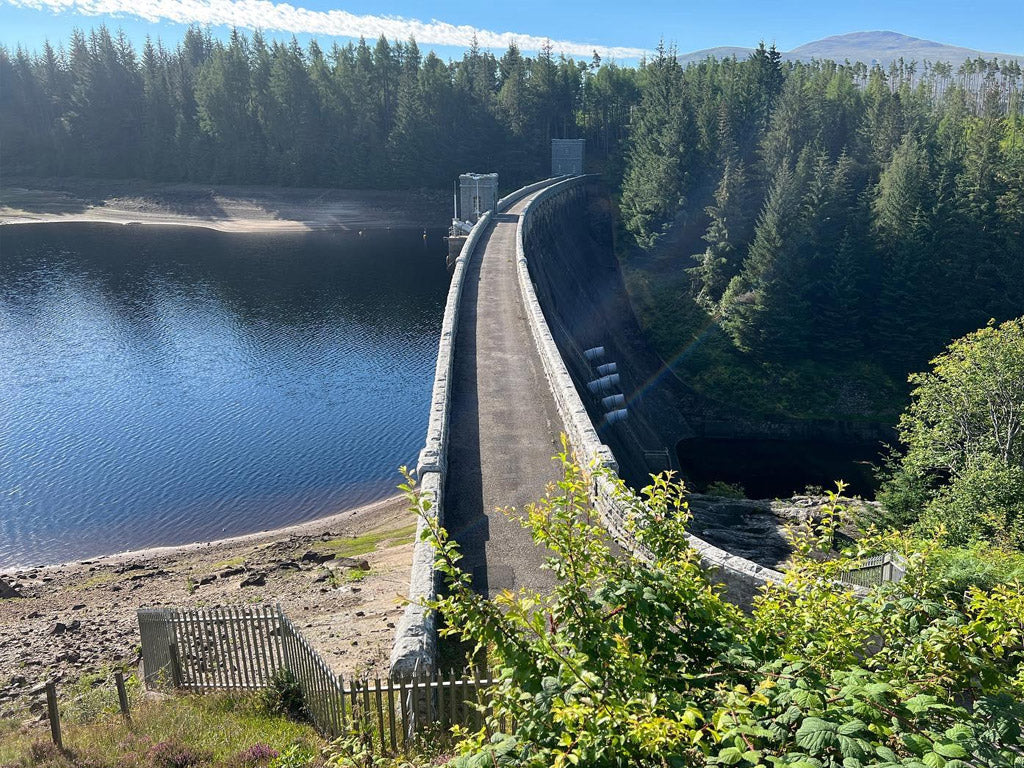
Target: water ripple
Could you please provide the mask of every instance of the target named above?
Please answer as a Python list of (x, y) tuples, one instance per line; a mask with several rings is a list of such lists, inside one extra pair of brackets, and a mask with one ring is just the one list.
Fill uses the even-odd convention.
[(206, 540), (305, 520), (389, 495), (398, 480), (395, 467), (414, 460), (425, 430), (438, 333), (447, 281), (440, 231), (423, 240), (419, 231), (371, 231), (361, 238), (345, 233), (233, 235), (181, 228), (128, 228), (97, 225), (34, 225), (0, 230), (0, 567), (54, 562), (144, 546)]

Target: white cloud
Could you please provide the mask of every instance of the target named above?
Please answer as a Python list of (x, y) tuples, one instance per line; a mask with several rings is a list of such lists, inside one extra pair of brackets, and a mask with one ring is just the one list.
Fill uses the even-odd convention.
[[(135, 16), (148, 21), (264, 29), (316, 35), (374, 39), (383, 34), (389, 39), (403, 40), (413, 37), (421, 44), (469, 47), (474, 36), (482, 48), (505, 49), (513, 40), (522, 50), (537, 51), (546, 43), (546, 38), (510, 32), (497, 32), (432, 20), (428, 22), (395, 16), (357, 15), (340, 10), (320, 11), (264, 0), (0, 0), (14, 6), (51, 11), (55, 13), (70, 12), (91, 16)], [(644, 55), (645, 51), (637, 48), (606, 46), (577, 42), (552, 40), (551, 44), (555, 52), (577, 57), (589, 57), (595, 49), (604, 57), (635, 59)]]

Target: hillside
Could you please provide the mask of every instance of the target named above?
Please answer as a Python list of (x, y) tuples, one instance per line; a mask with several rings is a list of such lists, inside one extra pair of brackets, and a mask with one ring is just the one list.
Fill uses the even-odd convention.
[[(947, 62), (957, 67), (965, 61), (980, 58), (986, 59), (1015, 60), (1024, 64), (1024, 54), (986, 52), (909, 36), (891, 31), (865, 31), (832, 36), (804, 44), (782, 54), (784, 60), (809, 61), (813, 59), (829, 59), (841, 62), (845, 60), (860, 61), (869, 64), (878, 63), (885, 66), (901, 57), (908, 61)], [(752, 48), (721, 46), (679, 55), (678, 60), (684, 64), (702, 60), (710, 56), (717, 58), (733, 56), (743, 58), (753, 52)]]

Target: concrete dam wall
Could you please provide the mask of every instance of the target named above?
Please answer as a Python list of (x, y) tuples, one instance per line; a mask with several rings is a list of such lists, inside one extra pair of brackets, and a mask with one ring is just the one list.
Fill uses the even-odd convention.
[[(645, 344), (632, 350), (625, 347), (631, 333), (640, 334), (623, 298), (617, 265), (608, 264), (604, 269), (586, 259), (589, 253), (598, 264), (600, 239), (591, 235), (591, 224), (599, 234), (603, 216), (600, 202), (593, 208), (588, 201), (602, 198), (589, 177), (576, 177), (548, 187), (529, 204), (521, 220), (518, 246), (520, 286), (527, 316), (570, 441), (581, 462), (602, 465), (621, 473), (622, 464), (611, 445), (618, 446), (630, 461), (639, 451), (630, 448), (628, 436), (657, 434), (651, 425), (657, 403), (676, 408), (668, 417), (680, 419), (675, 424), (686, 424), (678, 410), (679, 405), (666, 402), (667, 395), (651, 396), (661, 390), (653, 386), (643, 393), (648, 411), (629, 432), (614, 432), (623, 422), (610, 423), (600, 411), (597, 398), (580, 397), (581, 385), (591, 363), (583, 353), (589, 334), (603, 334), (617, 342), (605, 344), (605, 357), (618, 351), (627, 365), (642, 365), (647, 356)], [(746, 606), (767, 582), (782, 583), (780, 572), (732, 554), (691, 534), (689, 542), (731, 601)], [(652, 556), (630, 534), (631, 505), (604, 476), (596, 476), (592, 498), (606, 528), (622, 548), (646, 560)], [(628, 385), (642, 371), (624, 369), (630, 378), (620, 378), (620, 384)], [(697, 400), (682, 387), (683, 404)], [(618, 318), (619, 329), (613, 333), (611, 317)], [(635, 404), (638, 396), (626, 400)], [(551, 304), (544, 306), (544, 296)], [(613, 259), (610, 248), (605, 251)]]
[[(650, 473), (674, 467), (673, 446), (678, 439), (712, 433), (726, 436), (788, 433), (785, 427), (749, 420), (701, 397), (672, 374), (648, 345), (631, 311), (612, 246), (613, 214), (607, 195), (595, 179), (580, 176), (536, 183), (505, 199), (475, 227), (456, 262), (442, 330), (428, 434), (418, 467), (422, 493), (433, 501), (430, 513), (445, 527), (454, 508), (466, 506), (467, 489), (453, 479), (463, 475), (471, 485), (485, 486), (480, 499), (496, 499), (493, 487), (488, 492), (488, 462), (497, 462), (499, 496), (510, 487), (522, 496), (519, 470), (537, 457), (516, 457), (520, 440), (498, 441), (506, 451), (479, 457), (486, 445), (480, 434), (495, 405), (487, 401), (485, 379), (508, 375), (500, 366), (511, 356), (518, 367), (541, 367), (541, 389), (528, 396), (535, 411), (556, 413), (541, 422), (540, 431), (564, 430), (581, 462), (609, 468), (636, 487), (646, 483)], [(394, 674), (429, 673), (437, 666), (437, 618), (420, 604), (435, 598), (439, 587), (429, 543), (416, 544), (408, 608), (396, 634), (391, 666)], [(783, 581), (779, 572), (733, 552), (745, 552), (728, 529), (716, 545), (692, 534), (689, 542), (731, 601), (748, 606), (763, 584)], [(592, 498), (605, 526), (623, 549), (643, 559), (651, 557), (630, 533), (631, 503), (603, 474), (595, 476)], [(596, 367), (616, 363), (615, 389), (623, 396), (611, 409), (628, 412), (627, 418), (609, 418), (603, 391), (594, 395), (587, 385), (602, 373)], [(501, 541), (500, 523), (483, 503), (477, 512), (481, 526), (464, 542), (483, 551)], [(466, 321), (496, 303), (505, 304), (501, 322), (488, 324), (492, 338), (464, 339), (459, 327), (480, 334), (480, 323)], [(512, 350), (494, 360), (495, 369), (479, 369), (481, 341)], [(452, 401), (462, 378), (452, 366), (471, 366), (475, 356), (478, 364), (470, 390)], [(501, 575), (487, 554), (473, 572), (482, 574), (484, 587)], [(522, 542), (501, 542), (530, 563), (544, 554), (532, 552)], [(471, 418), (477, 429), (456, 434), (467, 419), (466, 403), (473, 400)], [(502, 276), (500, 292), (485, 284), (489, 276)], [(599, 359), (588, 359), (585, 349), (604, 347)], [(494, 429), (522, 427), (498, 420)], [(510, 348), (505, 334), (520, 334)], [(510, 249), (510, 228), (515, 232), (514, 249)], [(532, 434), (520, 436), (532, 443), (538, 443)], [(465, 450), (465, 441), (473, 442), (476, 450)], [(524, 503), (501, 496), (502, 503)], [(479, 550), (466, 555), (480, 560)], [(467, 468), (467, 459), (480, 463)]]

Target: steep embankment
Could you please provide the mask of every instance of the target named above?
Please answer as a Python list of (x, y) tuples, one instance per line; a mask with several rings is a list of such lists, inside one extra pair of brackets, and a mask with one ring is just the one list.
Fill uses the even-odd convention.
[[(613, 207), (604, 188), (593, 182), (566, 196), (563, 204), (542, 209), (529, 236), (530, 270), (551, 331), (603, 442), (612, 449), (619, 463), (621, 476), (635, 488), (647, 483), (650, 473), (677, 467), (675, 450), (678, 441), (698, 436), (737, 439), (823, 439), (856, 441), (878, 437), (879, 428), (875, 423), (821, 419), (769, 419), (699, 393), (678, 377), (656, 353), (634, 315), (612, 243)], [(693, 531), (713, 544), (766, 565), (775, 566), (789, 555), (789, 548), (779, 529), (801, 504), (737, 503), (695, 497)], [(590, 393), (586, 384), (599, 375), (582, 351), (596, 345), (606, 348), (601, 362), (616, 362), (629, 416), (624, 422), (608, 423), (600, 397)]]

